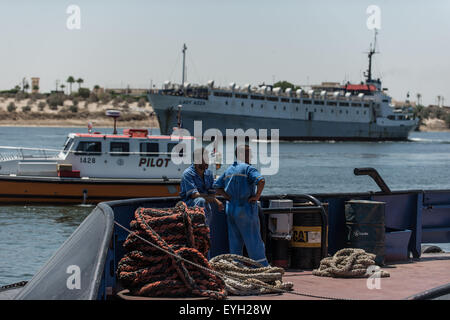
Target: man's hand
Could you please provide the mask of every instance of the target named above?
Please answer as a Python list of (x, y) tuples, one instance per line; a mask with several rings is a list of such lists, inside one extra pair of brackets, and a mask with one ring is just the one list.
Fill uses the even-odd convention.
[(224, 210), (224, 206), (222, 202), (220, 200), (216, 199), (215, 199), (216, 201), (216, 205), (217, 203), (218, 209), (219, 211), (223, 211)]
[(259, 201), (261, 194), (264, 188), (265, 182), (265, 180), (263, 179), (259, 181), (257, 185), (257, 189), (256, 194), (248, 199), (248, 202), (253, 203), (257, 201)]
[(231, 197), (227, 194), (223, 188), (218, 188), (217, 190), (217, 194), (223, 197), (228, 201), (232, 200), (231, 199)]

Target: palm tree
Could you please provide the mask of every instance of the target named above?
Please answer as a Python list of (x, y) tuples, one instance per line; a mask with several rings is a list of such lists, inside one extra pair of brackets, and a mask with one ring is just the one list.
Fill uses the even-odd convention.
[(419, 93), (416, 94), (417, 98), (417, 105), (420, 105), (421, 103), (421, 99), (422, 95)]
[(75, 81), (78, 83), (79, 86), (79, 90), (81, 88), (81, 84), (85, 81), (81, 78), (79, 78)]
[(62, 90), (64, 94), (64, 88), (67, 87), (63, 84), (61, 84), (60, 87)]
[(69, 82), (70, 90), (70, 94), (72, 94), (72, 85), (75, 81), (74, 77), (73, 76), (69, 76), (67, 80), (66, 81), (68, 84)]

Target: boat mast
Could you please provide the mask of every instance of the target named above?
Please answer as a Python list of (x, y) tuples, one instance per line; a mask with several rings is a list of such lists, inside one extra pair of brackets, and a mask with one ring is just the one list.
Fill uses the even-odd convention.
[(182, 51), (183, 55), (183, 59), (182, 74), (182, 84), (184, 87), (185, 77), (185, 56), (187, 48), (187, 47), (184, 43), (183, 45)]
[(367, 76), (366, 82), (371, 82), (372, 80), (372, 57), (375, 53), (379, 53), (377, 52), (376, 51), (376, 45), (377, 29), (374, 29), (374, 42), (373, 47), (371, 43), (370, 47), (370, 51), (368, 53), (369, 62), (368, 69), (365, 74), (366, 78)]

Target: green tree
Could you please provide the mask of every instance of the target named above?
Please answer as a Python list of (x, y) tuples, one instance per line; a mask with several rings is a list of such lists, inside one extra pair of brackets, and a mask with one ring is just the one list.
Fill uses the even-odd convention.
[(87, 88), (80, 88), (78, 91), (80, 97), (85, 99), (89, 98), (90, 94), (90, 90)]
[(75, 83), (75, 80), (73, 76), (69, 76), (67, 80), (66, 81), (68, 84), (69, 82), (70, 94), (72, 93), (72, 84)]
[(17, 108), (13, 102), (10, 102), (8, 106), (7, 107), (7, 111), (10, 112), (15, 112), (15, 111)]
[(273, 84), (274, 89), (276, 87), (280, 87), (283, 91), (287, 89), (288, 88), (290, 88), (294, 90), (298, 89), (299, 87), (287, 81), (279, 81)]
[(81, 84), (85, 81), (81, 78), (79, 78), (75, 81), (78, 83), (79, 86), (79, 90), (81, 88)]

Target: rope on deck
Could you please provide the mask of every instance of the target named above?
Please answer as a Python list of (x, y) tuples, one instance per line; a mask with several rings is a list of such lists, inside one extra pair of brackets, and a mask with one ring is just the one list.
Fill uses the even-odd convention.
[[(376, 255), (366, 252), (362, 249), (350, 248), (346, 248), (338, 251), (334, 256), (325, 258), (321, 260), (320, 265), (318, 269), (313, 270), (312, 274), (316, 276), (343, 278), (363, 278), (368, 277), (371, 275), (368, 271), (368, 267), (376, 265), (375, 260)], [(391, 275), (387, 272), (380, 269), (380, 277), (388, 277)]]
[(249, 258), (233, 254), (224, 254), (212, 258), (209, 262), (212, 268), (224, 275), (226, 293), (234, 295), (257, 295), (271, 293), (279, 293), (280, 291), (291, 291), (293, 287), (293, 283), (289, 282), (282, 282), (282, 277), (285, 269), (272, 266), (264, 267), (259, 263)]
[[(205, 215), (202, 208), (188, 208), (184, 202), (180, 202), (172, 209), (138, 208), (135, 212), (135, 218), (130, 225), (133, 232), (128, 237), (124, 244), (127, 253), (119, 262), (117, 271), (118, 277), (124, 285), (133, 295), (159, 297), (175, 297), (196, 296), (214, 299), (225, 299), (224, 283), (222, 279), (211, 272), (208, 261), (205, 257), (209, 249), (209, 229), (205, 224)], [(197, 268), (189, 264), (185, 264), (184, 260), (190, 260), (203, 268)], [(143, 236), (150, 240), (143, 241)], [(176, 257), (182, 257), (183, 261)]]

